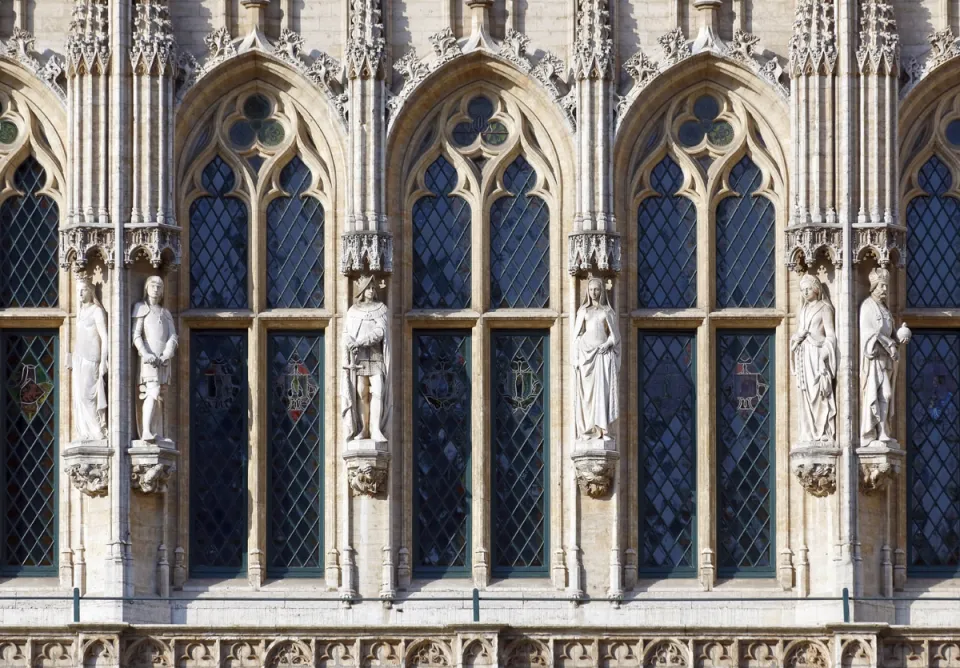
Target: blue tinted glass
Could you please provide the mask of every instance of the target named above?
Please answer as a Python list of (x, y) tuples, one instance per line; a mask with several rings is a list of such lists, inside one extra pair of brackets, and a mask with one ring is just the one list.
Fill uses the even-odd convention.
[(46, 185), (46, 173), (34, 157), (28, 157), (14, 173), (14, 186), (23, 194), (10, 197), (0, 205), (0, 301), (0, 307), (55, 307), (58, 303), (58, 286), (59, 274), (58, 263), (59, 243), (58, 232), (59, 210), (53, 199), (38, 192)]
[(716, 228), (717, 262), (717, 307), (772, 307), (774, 303), (775, 264), (774, 260), (775, 244), (774, 228), (775, 214), (772, 202), (765, 197), (754, 195), (762, 180), (762, 172), (747, 156), (731, 169), (728, 186), (739, 195), (724, 199), (717, 205)]
[(693, 334), (662, 334), (643, 331), (640, 336), (640, 467), (640, 531), (641, 553), (639, 566), (641, 574), (652, 576), (669, 574), (695, 576), (697, 559), (695, 524), (696, 518), (696, 391), (694, 358), (695, 338)]
[(296, 157), (281, 171), (280, 186), (290, 196), (277, 198), (269, 203), (267, 210), (267, 251), (268, 305), (273, 308), (322, 308), (324, 304), (324, 210), (318, 199), (302, 194), (310, 187), (312, 174), (300, 158)]
[(247, 280), (248, 215), (246, 206), (238, 199), (224, 196), (234, 188), (235, 176), (230, 166), (218, 156), (204, 170), (200, 181), (210, 194), (194, 201), (190, 207), (191, 308), (227, 308), (242, 309), (248, 307)]
[(725, 333), (718, 334), (717, 456), (718, 460), (718, 572), (722, 575), (741, 573), (774, 574), (774, 428), (775, 418), (773, 408), (773, 334), (765, 332)]
[(276, 333), (268, 335), (269, 397), (268, 550), (268, 570), (270, 575), (323, 575), (323, 474), (324, 449), (323, 380), (323, 334)]
[(913, 198), (907, 205), (907, 218), (908, 232), (907, 303), (912, 307), (960, 308), (960, 203), (955, 197), (944, 195), (952, 187), (952, 177), (949, 167), (934, 155), (919, 171), (918, 185), (929, 194)]
[(498, 331), (492, 334), (493, 422), (493, 485), (494, 489), (493, 518), (493, 569), (495, 574), (506, 575), (513, 573), (546, 573), (548, 565), (547, 520), (548, 468), (547, 355), (549, 341), (547, 333), (518, 333)]
[(454, 332), (415, 333), (414, 344), (415, 375), (414, 404), (415, 569), (425, 574), (454, 573), (468, 574), (470, 566), (470, 514), (471, 395), (469, 332)]
[(536, 184), (536, 171), (521, 155), (505, 171), (503, 180), (505, 188), (513, 195), (498, 199), (491, 208), (490, 256), (491, 260), (491, 308), (546, 308), (549, 304), (549, 214), (546, 204), (540, 197), (526, 195)]
[(908, 389), (908, 432), (910, 460), (908, 484), (909, 512), (909, 571), (920, 576), (956, 574), (960, 568), (960, 425), (960, 332), (917, 331), (907, 349)]
[(638, 291), (640, 308), (690, 308), (696, 306), (697, 240), (697, 214), (693, 202), (687, 198), (675, 196), (684, 181), (682, 171), (673, 159), (667, 156), (651, 171), (650, 186), (658, 195), (649, 197), (640, 204), (638, 218)]
[(413, 235), (414, 265), (413, 298), (414, 308), (465, 308), (471, 305), (471, 208), (463, 198), (449, 195), (457, 183), (457, 170), (441, 155), (427, 170), (425, 177), (426, 187), (436, 195), (421, 197), (413, 206)]
[(960, 146), (960, 119), (955, 119), (948, 124), (945, 133), (947, 139), (953, 146)]
[(247, 429), (248, 391), (246, 372), (246, 333), (219, 332), (194, 332), (191, 339), (190, 445), (191, 449), (190, 501), (191, 571), (197, 574), (237, 575), (245, 570), (247, 546), (247, 467), (248, 433)]
[(3, 414), (4, 437), (3, 464), (4, 491), (3, 498), (4, 515), (1, 572), (7, 574), (57, 575), (57, 519), (56, 492), (58, 483), (57, 424), (57, 349), (58, 337), (56, 331), (27, 331), (6, 330), (0, 338), (4, 357), (3, 380), (6, 386)]

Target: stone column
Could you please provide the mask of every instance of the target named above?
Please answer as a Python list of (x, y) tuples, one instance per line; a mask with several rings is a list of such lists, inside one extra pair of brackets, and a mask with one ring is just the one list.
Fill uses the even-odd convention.
[[(341, 273), (348, 277), (347, 303), (342, 303), (344, 310), (357, 299), (359, 285), (372, 285), (382, 303), (387, 305), (389, 328), (395, 329), (393, 320), (398, 300), (391, 298), (387, 280), (392, 271), (392, 240), (385, 214), (384, 171), (385, 123), (385, 42), (380, 0), (352, 0), (350, 4), (349, 32), (345, 68), (349, 83), (349, 172), (347, 182), (347, 216), (341, 240)], [(391, 454), (389, 442), (373, 436), (353, 438), (345, 427), (343, 456), (348, 480), (341, 548), (343, 556), (341, 594), (344, 599), (351, 599), (363, 591), (374, 588), (373, 574), (379, 572), (379, 595), (385, 600), (392, 600), (396, 591), (395, 544), (391, 508), (398, 479), (390, 476)], [(358, 364), (345, 349), (338, 356), (342, 374), (352, 374)], [(388, 367), (384, 379), (384, 392), (389, 392), (399, 375)], [(392, 418), (383, 435), (395, 440)], [(367, 583), (357, 581), (361, 572), (371, 578)]]
[[(621, 244), (613, 212), (612, 187), (612, 148), (615, 128), (613, 67), (614, 63), (613, 29), (607, 0), (581, 0), (577, 6), (574, 49), (574, 73), (576, 80), (577, 120), (577, 150), (576, 211), (568, 248), (568, 272), (573, 277), (571, 309), (574, 313), (587, 286), (587, 277), (599, 278), (607, 289), (621, 269)], [(586, 497), (593, 499), (609, 498), (609, 522), (610, 530), (608, 595), (613, 600), (620, 600), (623, 594), (620, 515), (620, 498), (615, 483), (620, 465), (620, 455), (617, 445), (617, 431), (602, 438), (575, 437), (570, 453), (575, 467), (575, 478), (564, 492), (576, 503), (566, 514), (565, 542), (568, 592), (576, 598), (584, 594), (580, 517), (597, 509), (586, 509)], [(592, 563), (590, 569), (600, 571), (601, 563)], [(619, 313), (619, 304), (613, 304), (614, 313)], [(619, 293), (614, 289), (608, 291), (611, 296)]]

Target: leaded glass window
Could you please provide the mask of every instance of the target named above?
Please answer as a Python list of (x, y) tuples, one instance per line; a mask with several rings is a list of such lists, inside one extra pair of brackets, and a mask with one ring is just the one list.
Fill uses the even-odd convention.
[(938, 156), (932, 156), (918, 172), (918, 186), (928, 194), (911, 199), (907, 205), (908, 243), (907, 302), (910, 307), (960, 308), (960, 219), (960, 201), (946, 194), (952, 187), (953, 177), (949, 168)]
[(29, 157), (17, 168), (13, 178), (15, 188), (21, 193), (5, 200), (0, 207), (0, 294), (0, 307), (57, 307), (59, 274), (58, 265), (59, 241), (58, 232), (59, 212), (57, 204), (50, 196), (38, 193), (46, 186), (47, 174), (35, 158)]
[(664, 333), (645, 331), (639, 335), (639, 386), (641, 391), (639, 411), (640, 457), (640, 557), (639, 570), (642, 576), (696, 576), (696, 410), (695, 335), (691, 333)]
[(549, 335), (544, 331), (521, 332), (500, 330), (492, 332), (493, 431), (493, 570), (495, 575), (545, 575), (548, 567), (548, 410), (548, 355)]
[(317, 198), (303, 194), (311, 187), (312, 173), (300, 157), (295, 157), (281, 170), (279, 183), (287, 195), (271, 201), (267, 208), (267, 246), (268, 306), (274, 308), (322, 308), (324, 303), (324, 209)]
[(546, 308), (549, 304), (549, 214), (545, 201), (538, 196), (528, 194), (536, 185), (537, 173), (522, 155), (507, 167), (503, 176), (504, 187), (512, 194), (496, 200), (491, 208), (490, 254), (491, 262), (491, 308)]
[(954, 575), (960, 572), (960, 391), (960, 331), (921, 331), (915, 332), (907, 350), (907, 384), (909, 476), (908, 481), (909, 517), (909, 572), (921, 576)]
[(247, 350), (246, 331), (200, 331), (192, 333), (191, 344), (190, 435), (191, 485), (191, 571), (196, 574), (229, 576), (241, 574), (246, 569), (247, 535), (248, 388), (246, 372)]
[(248, 307), (247, 273), (248, 261), (248, 212), (245, 204), (237, 198), (226, 196), (234, 189), (236, 176), (229, 164), (217, 155), (202, 172), (201, 182), (203, 187), (209, 194), (194, 201), (190, 208), (191, 308), (244, 309)]
[(418, 199), (413, 208), (413, 280), (413, 308), (468, 308), (471, 303), (471, 208), (464, 198), (450, 195), (457, 183), (457, 171), (445, 157), (439, 156), (427, 170), (425, 176), (425, 187), (435, 194)]
[(763, 176), (759, 167), (748, 157), (743, 157), (730, 171), (729, 186), (737, 195), (725, 198), (718, 205), (716, 211), (717, 307), (774, 307), (775, 249), (775, 213), (771, 200), (755, 193), (760, 187)]
[(696, 306), (697, 294), (696, 278), (697, 268), (697, 214), (693, 202), (688, 198), (675, 195), (683, 184), (683, 174), (679, 165), (668, 155), (654, 167), (650, 175), (650, 187), (657, 193), (641, 201), (638, 217), (638, 292), (640, 308), (691, 308)]
[(470, 569), (471, 521), (471, 410), (470, 331), (418, 331), (414, 333), (415, 392), (414, 397), (414, 495), (415, 571), (423, 575), (468, 575)]
[(718, 476), (718, 571), (719, 575), (771, 575), (774, 570), (775, 539), (774, 534), (774, 427), (775, 419), (772, 389), (774, 385), (774, 333), (764, 331), (722, 332), (717, 335), (718, 386), (716, 420)]
[(3, 359), (3, 381), (6, 387), (2, 419), (4, 435), (3, 464), (4, 511), (1, 574), (56, 575), (58, 562), (57, 539), (58, 431), (57, 391), (58, 337), (56, 330), (6, 330), (0, 336)]
[(268, 467), (268, 576), (290, 575), (318, 576), (323, 574), (324, 408), (323, 374), (324, 342), (323, 333), (270, 333), (268, 341), (269, 382)]

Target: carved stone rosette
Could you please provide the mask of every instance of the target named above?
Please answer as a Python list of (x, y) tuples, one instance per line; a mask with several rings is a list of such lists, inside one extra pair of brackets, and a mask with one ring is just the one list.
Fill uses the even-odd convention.
[(574, 463), (577, 481), (581, 491), (588, 496), (595, 499), (605, 497), (612, 490), (615, 477), (616, 465), (619, 459), (619, 453), (614, 450), (592, 449), (577, 450), (571, 457)]
[(350, 232), (341, 235), (341, 273), (348, 276), (367, 272), (386, 273), (392, 273), (393, 247), (392, 235), (379, 232)]
[(344, 456), (347, 466), (347, 475), (352, 494), (356, 496), (364, 496), (377, 497), (385, 493), (388, 479), (390, 455), (384, 452), (350, 452)]
[(811, 445), (797, 446), (791, 450), (790, 457), (791, 471), (806, 491), (814, 497), (822, 498), (834, 493), (837, 488), (837, 468), (840, 452), (839, 448), (827, 446)]
[(65, 471), (75, 488), (87, 495), (93, 497), (105, 496), (109, 490), (109, 483), (110, 461), (114, 451), (108, 447), (106, 440), (72, 442), (64, 452), (63, 457), (65, 465)]
[(876, 443), (865, 447), (858, 448), (860, 489), (864, 494), (869, 495), (882, 491), (899, 475), (905, 455), (904, 451), (897, 447), (887, 447)]
[(621, 269), (621, 238), (617, 233), (598, 231), (582, 231), (569, 234), (568, 271), (570, 275), (582, 275), (589, 272), (610, 273), (618, 273)]

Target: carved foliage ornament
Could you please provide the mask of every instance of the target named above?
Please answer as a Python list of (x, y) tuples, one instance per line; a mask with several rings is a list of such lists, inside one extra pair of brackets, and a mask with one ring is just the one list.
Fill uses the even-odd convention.
[(836, 268), (841, 268), (843, 263), (842, 244), (842, 228), (833, 226), (805, 225), (801, 227), (791, 227), (786, 230), (786, 264), (788, 268), (799, 272), (813, 265), (819, 253), (825, 251)]
[(393, 246), (392, 236), (376, 232), (352, 232), (341, 235), (341, 274), (348, 275), (366, 272), (377, 272), (388, 273), (392, 272)]
[(960, 44), (950, 28), (941, 30), (932, 33), (927, 37), (931, 48), (925, 55), (918, 58), (910, 58), (905, 67), (908, 79), (900, 91), (902, 97), (918, 83), (935, 69), (947, 62), (960, 55)]
[(78, 463), (68, 466), (65, 470), (74, 486), (83, 493), (93, 497), (105, 496), (108, 492), (109, 480), (109, 463)]
[(170, 466), (166, 464), (159, 463), (155, 464), (136, 464), (131, 467), (131, 478), (132, 488), (137, 491), (147, 494), (158, 492), (165, 492), (167, 489), (167, 485), (171, 472)]
[(383, 77), (383, 67), (385, 43), (383, 24), (381, 18), (380, 0), (352, 0), (350, 6), (350, 35), (347, 45), (347, 74), (351, 79), (360, 78), (366, 79)]
[(610, 272), (618, 273), (621, 269), (621, 239), (619, 235), (606, 232), (579, 232), (569, 235), (568, 262), (568, 272), (572, 275), (578, 275), (589, 271)]
[(607, 495), (612, 488), (615, 475), (616, 458), (601, 455), (597, 456), (584, 456), (578, 457), (574, 455), (574, 460), (577, 481), (581, 492), (592, 498), (601, 498)]
[(135, 26), (131, 51), (131, 62), (134, 72), (140, 74), (156, 74), (161, 75), (174, 74), (178, 63), (177, 47), (173, 32), (169, 11), (166, 0), (141, 0), (135, 7)]
[(348, 464), (348, 482), (354, 496), (366, 496), (375, 497), (385, 492), (388, 478), (388, 470), (386, 462), (367, 460), (353, 461)]
[(821, 498), (836, 492), (837, 479), (836, 465), (831, 463), (799, 463), (793, 465), (793, 472), (804, 489), (813, 496)]
[(867, 74), (873, 73), (897, 76), (899, 68), (900, 44), (892, 5), (882, 0), (868, 0), (861, 5), (861, 19), (860, 46), (857, 52), (858, 63), (862, 73)]
[(579, 0), (576, 19), (576, 33), (574, 45), (574, 74), (579, 79), (609, 79), (612, 73), (612, 63), (613, 41), (611, 35), (611, 27), (609, 7), (606, 0)]
[(791, 76), (819, 74), (834, 74), (837, 60), (837, 53), (835, 23), (835, 7), (834, 0), (798, 0), (792, 35), (789, 46), (789, 64)]
[(84, 74), (105, 74), (111, 55), (108, 30), (109, 8), (108, 0), (75, 0), (67, 45), (67, 74), (71, 77)]
[(66, 94), (59, 82), (64, 72), (64, 64), (57, 55), (50, 55), (45, 64), (41, 64), (34, 49), (35, 39), (31, 33), (16, 26), (11, 36), (6, 43), (0, 43), (0, 56), (15, 61), (39, 78), (54, 92), (61, 101), (66, 101)]

